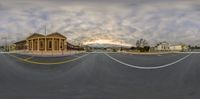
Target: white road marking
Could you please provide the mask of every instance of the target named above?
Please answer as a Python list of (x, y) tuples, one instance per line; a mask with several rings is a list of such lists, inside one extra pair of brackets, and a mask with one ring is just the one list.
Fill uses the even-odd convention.
[(4, 54), (13, 53), (15, 52), (0, 52), (0, 54)]
[(190, 56), (192, 53), (189, 54), (180, 59), (175, 61), (168, 64), (157, 66), (150, 67), (138, 66), (125, 63), (111, 56), (106, 53), (104, 53), (104, 54), (113, 60), (117, 62), (126, 66), (133, 67), (131, 68), (143, 69), (147, 69), (145, 70), (150, 69), (158, 69), (167, 67), (175, 64), (182, 61), (183, 60)]

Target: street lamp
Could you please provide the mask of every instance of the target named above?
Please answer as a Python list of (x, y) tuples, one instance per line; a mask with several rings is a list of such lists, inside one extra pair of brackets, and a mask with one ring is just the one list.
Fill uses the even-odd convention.
[(3, 37), (2, 40), (4, 40), (4, 51), (7, 51), (7, 37)]

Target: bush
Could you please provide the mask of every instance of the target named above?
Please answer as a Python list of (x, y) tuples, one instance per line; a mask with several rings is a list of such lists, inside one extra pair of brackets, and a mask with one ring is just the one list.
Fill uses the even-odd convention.
[(140, 47), (141, 48), (136, 48), (141, 52), (149, 52), (150, 48), (149, 46), (146, 46), (142, 48)]

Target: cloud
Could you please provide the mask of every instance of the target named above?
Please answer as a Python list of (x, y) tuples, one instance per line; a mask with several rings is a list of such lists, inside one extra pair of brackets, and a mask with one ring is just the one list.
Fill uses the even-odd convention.
[(55, 32), (60, 32), (67, 36), (70, 42), (82, 42), (82, 43), (98, 39), (111, 39), (115, 42), (120, 42), (122, 41), (127, 44), (135, 45), (136, 40), (142, 38), (146, 39), (151, 43), (149, 44), (154, 44), (160, 41), (168, 41), (172, 43), (178, 43), (182, 42), (187, 44), (191, 44), (195, 45), (200, 43), (199, 41), (200, 31), (200, 14), (199, 10), (200, 8), (200, 4), (197, 0), (189, 1), (182, 1), (178, 0), (174, 1), (154, 0), (136, 0), (134, 1), (130, 0), (126, 0), (122, 2), (118, 0), (108, 0), (100, 2), (96, 0), (92, 1), (64, 1), (60, 0), (56, 2), (54, 1), (49, 1), (45, 0), (41, 1), (9, 1), (0, 2), (0, 23), (3, 25), (0, 25), (0, 37), (8, 36), (9, 34), (10, 41), (16, 41), (24, 39), (31, 33), (35, 32), (39, 32), (44, 33), (44, 26), (46, 23), (48, 33)]

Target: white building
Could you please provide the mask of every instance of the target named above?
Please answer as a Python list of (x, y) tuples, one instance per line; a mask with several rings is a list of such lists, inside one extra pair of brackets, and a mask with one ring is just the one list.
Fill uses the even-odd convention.
[(160, 51), (169, 51), (170, 50), (170, 46), (168, 42), (164, 41), (165, 42), (161, 42), (156, 45), (155, 50)]
[(178, 44), (180, 45), (174, 45), (170, 46), (170, 50), (173, 51), (188, 51), (189, 50), (188, 46), (187, 46), (183, 44)]

